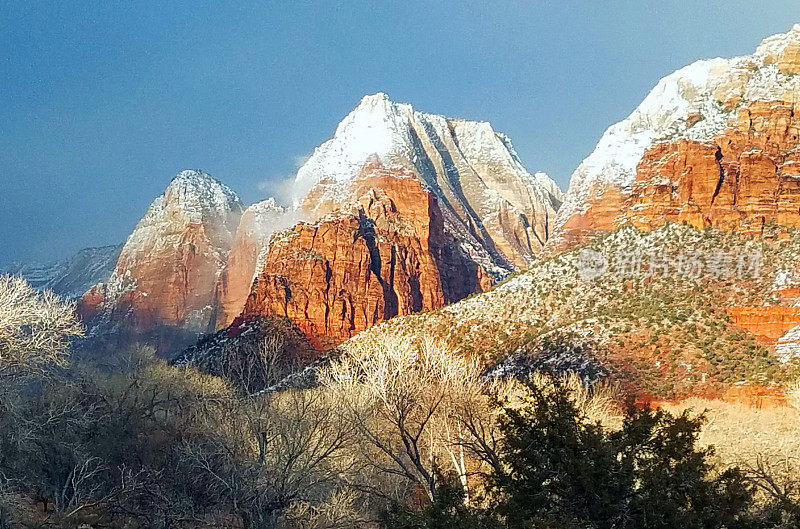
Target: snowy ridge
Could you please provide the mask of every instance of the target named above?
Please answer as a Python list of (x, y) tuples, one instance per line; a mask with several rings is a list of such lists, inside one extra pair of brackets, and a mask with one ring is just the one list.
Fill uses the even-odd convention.
[(80, 297), (92, 286), (99, 282), (105, 282), (111, 275), (122, 246), (118, 245), (82, 249), (74, 255), (62, 261), (47, 265), (25, 264), (14, 264), (6, 268), (3, 273), (22, 276), (35, 288), (41, 290), (50, 290), (60, 296), (71, 299)]
[(217, 215), (222, 218), (234, 209), (243, 209), (243, 205), (237, 194), (224, 184), (206, 173), (196, 170), (184, 170), (177, 174), (170, 183), (163, 194), (152, 204), (145, 217), (156, 217), (162, 213), (166, 204), (173, 204), (185, 214), (188, 222), (195, 223), (201, 223), (207, 220), (209, 215)]
[(364, 164), (370, 156), (377, 155), (385, 162), (390, 162), (393, 157), (401, 155), (408, 159), (413, 158), (413, 148), (408, 148), (411, 144), (411, 133), (408, 116), (414, 112), (410, 105), (399, 105), (394, 103), (382, 92), (363, 98), (357, 107), (340, 122), (332, 138), (317, 147), (312, 155), (298, 170), (294, 189), (295, 203), (302, 199), (314, 185), (322, 180), (331, 180), (340, 184), (348, 183)]
[[(154, 200), (123, 246), (113, 272), (108, 278), (97, 285), (104, 295), (102, 318), (95, 325), (101, 334), (116, 324), (110, 319), (116, 303), (124, 293), (134, 291), (143, 298), (160, 297), (173, 281), (188, 281), (197, 274), (220, 273), (224, 267), (235, 231), (244, 208), (238, 196), (226, 186), (202, 171), (186, 170), (179, 173), (170, 183), (162, 194)], [(192, 285), (185, 302), (197, 305), (184, 313), (183, 324), (189, 328), (203, 328), (214, 308), (204, 298), (213, 297), (214, 283), (207, 284), (208, 292), (204, 291), (205, 286)], [(181, 270), (181, 262), (186, 257), (203, 269)]]
[(592, 152), (573, 173), (565, 200), (555, 223), (557, 231), (571, 215), (582, 213), (587, 201), (608, 183), (628, 190), (634, 181), (637, 166), (644, 153), (653, 143), (683, 138), (701, 142), (710, 141), (724, 130), (740, 105), (755, 100), (777, 100), (786, 98), (787, 93), (797, 95), (800, 90), (800, 76), (782, 74), (774, 64), (776, 58), (789, 44), (800, 43), (800, 23), (786, 33), (773, 36), (764, 40), (753, 55), (728, 59), (718, 58), (697, 61), (661, 79), (637, 108), (625, 119), (607, 129)]
[[(445, 172), (470, 166), (470, 161), (496, 164), (524, 179), (531, 187), (531, 191), (541, 196), (557, 192), (557, 199), (562, 195), (557, 185), (543, 173), (534, 179), (523, 166), (507, 137), (494, 131), (490, 123), (447, 118), (414, 110), (412, 105), (392, 102), (384, 92), (364, 97), (354, 110), (342, 120), (331, 139), (320, 145), (298, 171), (295, 181), (294, 192), (296, 207), (316, 183), (330, 181), (339, 184), (342, 192), (371, 156), (377, 156), (386, 166), (396, 164), (413, 170), (429, 183), (435, 178), (431, 173), (431, 164), (441, 163)], [(426, 143), (450, 159), (432, 160), (425, 148)], [(457, 148), (456, 152), (449, 152), (448, 142), (452, 142)]]
[(267, 236), (275, 229), (275, 220), (288, 212), (287, 208), (278, 205), (273, 197), (269, 197), (248, 207), (245, 212), (252, 216), (252, 221), (246, 228), (248, 235), (259, 238)]
[(163, 193), (153, 201), (147, 212), (127, 239), (122, 251), (123, 256), (144, 248), (166, 243), (165, 235), (172, 233), (179, 235), (171, 226), (193, 224), (215, 226), (221, 229), (222, 233), (210, 235), (215, 238), (230, 239), (232, 235), (231, 230), (235, 228), (235, 224), (231, 227), (232, 216), (240, 216), (244, 209), (244, 205), (236, 194), (228, 187), (204, 172), (195, 170), (183, 170), (173, 179)]
[(800, 326), (795, 326), (777, 340), (775, 352), (777, 357), (782, 361), (788, 361), (794, 358), (800, 357)]

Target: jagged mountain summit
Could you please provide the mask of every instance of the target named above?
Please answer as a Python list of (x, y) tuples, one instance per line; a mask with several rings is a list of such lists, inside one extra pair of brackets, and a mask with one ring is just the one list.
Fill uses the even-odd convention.
[(107, 282), (99, 284), (86, 293), (79, 308), (85, 319), (92, 327), (115, 328), (120, 325), (135, 330), (147, 330), (160, 326), (171, 326), (197, 332), (207, 331), (213, 322), (215, 314), (215, 290), (221, 271), (225, 265), (244, 206), (238, 196), (225, 185), (201, 171), (187, 170), (176, 175), (162, 195), (155, 199), (122, 248), (113, 273)]
[(630, 116), (607, 130), (594, 150), (574, 172), (562, 207), (555, 222), (556, 235), (550, 242), (550, 248), (562, 248), (578, 242), (595, 233), (628, 223), (641, 228), (651, 228), (667, 221), (687, 222), (699, 227), (712, 225), (759, 235), (764, 224), (773, 222), (786, 226), (800, 226), (800, 160), (795, 153), (798, 143), (798, 124), (796, 111), (800, 82), (800, 25), (795, 25), (789, 32), (766, 38), (751, 55), (727, 59), (719, 58), (698, 61), (663, 78)]
[(292, 229), (275, 235), (244, 307), (244, 316), (281, 316), (291, 319), (318, 346), (326, 349), (387, 318), (419, 311), (435, 309), (485, 289), (514, 270), (532, 263), (549, 237), (551, 224), (561, 200), (561, 191), (545, 173), (530, 174), (522, 165), (507, 137), (494, 131), (489, 123), (447, 118), (414, 110), (410, 105), (394, 103), (383, 93), (367, 96), (341, 121), (332, 138), (321, 145), (298, 171), (294, 186), (294, 211), (303, 221)]
[(122, 245), (112, 245), (100, 247), (85, 248), (66, 259), (49, 265), (27, 264), (16, 263), (9, 266), (2, 273), (22, 276), (35, 288), (42, 290), (50, 290), (62, 297), (70, 299), (79, 298), (91, 287), (99, 282), (107, 281), (115, 267)]
[(87, 321), (99, 323), (92, 328), (120, 330), (121, 326), (143, 333), (161, 327), (202, 333), (228, 326), (238, 317), (284, 317), (296, 324), (319, 349), (334, 345), (387, 318), (440, 307), (486, 289), (497, 280), (533, 262), (547, 240), (562, 196), (556, 184), (544, 173), (529, 173), (522, 165), (508, 138), (497, 132), (489, 124), (416, 112), (410, 105), (393, 103), (384, 93), (365, 97), (337, 128), (332, 138), (319, 146), (295, 176), (292, 208), (283, 208), (271, 198), (246, 208), (232, 191), (202, 171), (182, 171), (153, 203), (126, 242), (110, 278), (86, 293), (79, 308)]
[(365, 97), (342, 121), (331, 139), (320, 145), (298, 171), (294, 187), (295, 205), (313, 218), (317, 218), (353, 198), (351, 189), (363, 166), (372, 158), (378, 158), (385, 166), (401, 168), (416, 176), (428, 188), (435, 193), (447, 215), (448, 229), (455, 232), (478, 253), (486, 253), (487, 266), (509, 269), (515, 265), (524, 267), (532, 263), (549, 236), (551, 224), (562, 199), (562, 194), (557, 185), (544, 173), (531, 174), (523, 166), (507, 137), (495, 131), (489, 123), (449, 118), (417, 111), (411, 105), (394, 103), (383, 92)]

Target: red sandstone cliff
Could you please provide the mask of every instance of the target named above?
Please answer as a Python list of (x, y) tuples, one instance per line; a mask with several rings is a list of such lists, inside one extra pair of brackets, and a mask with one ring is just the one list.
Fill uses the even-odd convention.
[(460, 241), (446, 231), (442, 210), (435, 195), (422, 187), (420, 181), (413, 173), (396, 168), (389, 171), (373, 160), (353, 182), (352, 193), (356, 200), (313, 223), (299, 223), (292, 229), (274, 236), (263, 268), (246, 303), (243, 315), (277, 315), (291, 318), (320, 348), (338, 343), (371, 326), (393, 316), (438, 308), (491, 286), (492, 278), (460, 248)]
[(93, 287), (81, 300), (78, 309), (91, 328), (101, 325), (117, 329), (121, 327), (135, 331), (145, 331), (160, 326), (172, 327), (199, 332), (208, 330), (215, 312), (215, 287), (231, 246), (234, 231), (244, 208), (236, 195), (226, 187), (206, 174), (198, 171), (183, 171), (171, 182), (163, 194), (156, 199), (123, 246), (114, 271), (108, 282)]
[(685, 223), (698, 227), (712, 226), (761, 237), (765, 223), (794, 228), (800, 226), (800, 122), (797, 117), (800, 101), (800, 81), (794, 73), (800, 44), (800, 28), (798, 24), (790, 32), (765, 39), (752, 56), (696, 62), (662, 79), (637, 109), (628, 118), (608, 128), (595, 150), (575, 171), (562, 209), (556, 221), (556, 235), (551, 243), (551, 249), (564, 249), (585, 241), (595, 234), (626, 224), (649, 230), (670, 221)]
[(253, 285), (254, 278), (259, 268), (259, 258), (263, 259), (266, 254), (269, 237), (276, 231), (287, 228), (293, 217), (285, 208), (277, 205), (273, 199), (268, 199), (247, 208), (240, 220), (232, 246), (217, 285), (217, 310), (215, 326), (219, 329), (228, 326), (241, 312)]
[(699, 228), (712, 226), (761, 237), (765, 224), (770, 223), (788, 227), (800, 227), (800, 157), (797, 152), (800, 142), (800, 121), (797, 116), (798, 105), (782, 101), (756, 101), (738, 109), (736, 119), (720, 134), (707, 143), (683, 139), (655, 144), (646, 150), (638, 164), (634, 181), (627, 190), (615, 185), (608, 185), (586, 202), (584, 211), (567, 218), (562, 229), (565, 237), (574, 243), (594, 234), (629, 224), (641, 229), (651, 229), (670, 221), (689, 224)]

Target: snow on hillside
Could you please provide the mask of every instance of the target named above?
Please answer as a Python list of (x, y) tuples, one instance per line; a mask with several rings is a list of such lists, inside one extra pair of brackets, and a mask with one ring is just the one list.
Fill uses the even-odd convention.
[(557, 185), (544, 173), (531, 174), (523, 166), (508, 137), (495, 131), (490, 123), (451, 118), (417, 111), (411, 105), (392, 102), (385, 93), (366, 96), (340, 123), (332, 138), (320, 145), (298, 171), (294, 184), (294, 208), (313, 220), (348, 201), (352, 185), (367, 162), (378, 162), (396, 175), (413, 175), (444, 204), (446, 229), (457, 237), (492, 275), (502, 277), (516, 267), (530, 266), (549, 235), (549, 231), (563, 197)]
[[(299, 203), (312, 187), (321, 181), (332, 181), (344, 188), (357, 174), (360, 169), (370, 157), (376, 156), (385, 164), (407, 165), (431, 185), (436, 178), (430, 166), (440, 160), (431, 160), (425, 148), (427, 144), (443, 155), (444, 170), (451, 173), (460, 166), (471, 166), (469, 162), (492, 163), (499, 165), (525, 182), (531, 191), (548, 199), (551, 193), (560, 201), (561, 193), (557, 185), (544, 173), (538, 173), (535, 179), (523, 166), (506, 135), (495, 132), (489, 123), (450, 118), (416, 111), (411, 105), (392, 102), (384, 92), (366, 96), (339, 124), (332, 138), (320, 145), (298, 171), (294, 186), (295, 206)], [(453, 153), (447, 146), (448, 139), (459, 148)]]

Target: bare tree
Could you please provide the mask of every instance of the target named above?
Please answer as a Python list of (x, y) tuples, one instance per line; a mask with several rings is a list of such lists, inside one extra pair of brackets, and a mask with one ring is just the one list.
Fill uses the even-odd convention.
[[(428, 339), (417, 344), (404, 338), (393, 341), (378, 340), (353, 346), (319, 377), (329, 391), (343, 395), (342, 412), (357, 430), (364, 445), (358, 450), (364, 464), (379, 475), (398, 478), (408, 484), (419, 487), (429, 499), (433, 499), (438, 485), (438, 471), (450, 468), (456, 472), (466, 487), (467, 463), (462, 447), (465, 431), (452, 411), (472, 401), (484, 399), (479, 383), (480, 366), (477, 362), (453, 353), (440, 342)], [(376, 486), (358, 485), (378, 494), (385, 494), (385, 482)]]
[(230, 381), (245, 395), (253, 394), (280, 381), (285, 375), (298, 366), (292, 363), (294, 359), (288, 358), (285, 349), (287, 344), (285, 339), (277, 332), (265, 335), (262, 340), (255, 344), (249, 344), (228, 346), (224, 349), (220, 363), (220, 375)]
[(352, 429), (338, 411), (339, 406), (331, 401), (329, 395), (317, 390), (298, 391), (294, 390), (276, 394), (268, 393), (249, 398), (233, 398), (217, 413), (208, 414), (205, 418), (209, 423), (202, 429), (217, 432), (212, 436), (184, 443), (180, 449), (182, 460), (195, 480), (202, 484), (202, 488), (240, 518), (243, 527), (278, 527), (285, 514), (291, 510), (295, 519), (300, 515), (299, 505), (322, 506), (340, 486), (340, 474), (347, 471), (350, 464), (346, 450), (352, 437)]
[(65, 361), (68, 342), (72, 337), (81, 335), (83, 330), (74, 312), (74, 304), (65, 302), (50, 291), (38, 292), (20, 277), (0, 275), (0, 371), (22, 368), (38, 370), (49, 363), (59, 364)]

